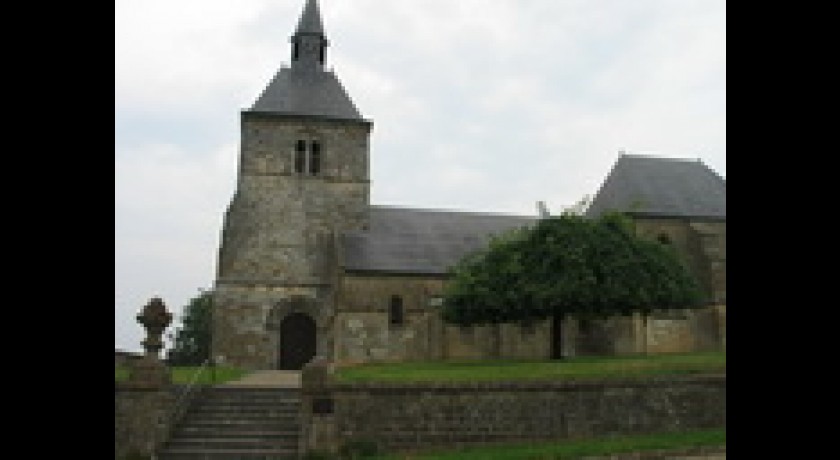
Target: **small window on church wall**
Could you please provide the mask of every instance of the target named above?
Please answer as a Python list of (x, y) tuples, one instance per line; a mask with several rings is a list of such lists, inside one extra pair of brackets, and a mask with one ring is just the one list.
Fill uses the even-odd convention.
[(389, 317), (389, 323), (393, 326), (402, 326), (404, 323), (404, 318), (403, 299), (399, 296), (395, 295), (390, 298)]
[(300, 174), (304, 173), (305, 169), (306, 157), (306, 142), (302, 140), (297, 141), (294, 158), (294, 168), (296, 173)]
[(319, 142), (313, 141), (311, 144), (310, 158), (309, 169), (309, 173), (314, 176), (320, 174), (321, 158), (321, 146)]
[(299, 57), (299, 44), (296, 40), (293, 44), (293, 55), (292, 57), (293, 61), (297, 61)]
[(325, 45), (322, 43), (321, 42), (319, 49), (319, 62), (320, 64), (324, 64), (325, 58)]
[(666, 245), (671, 244), (671, 240), (669, 236), (666, 234), (662, 233), (657, 236), (657, 241), (661, 243)]

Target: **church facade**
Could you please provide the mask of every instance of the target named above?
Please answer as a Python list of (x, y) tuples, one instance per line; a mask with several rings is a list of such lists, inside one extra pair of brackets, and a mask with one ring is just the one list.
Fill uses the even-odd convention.
[[(530, 326), (504, 325), (463, 328), (443, 323), (438, 312), (449, 267), (467, 253), (487, 243), (492, 235), (534, 223), (537, 217), (376, 206), (370, 203), (370, 136), (374, 123), (362, 117), (336, 75), (325, 67), (328, 45), (317, 1), (307, 0), (291, 43), (291, 65), (280, 69), (250, 109), (242, 111), (239, 168), (235, 192), (224, 218), (214, 291), (212, 354), (219, 362), (248, 369), (299, 369), (317, 353), (337, 363), (385, 361), (501, 358), (547, 359), (591, 353), (622, 353), (719, 349), (725, 346), (725, 182), (703, 165), (693, 161), (685, 174), (704, 176), (702, 196), (722, 185), (705, 206), (650, 207), (697, 191), (683, 187), (671, 191), (667, 185), (685, 185), (686, 180), (665, 180), (660, 191), (666, 194), (643, 201), (655, 213), (636, 213), (640, 231), (675, 244), (715, 298), (715, 305), (701, 311), (663, 318), (618, 318), (590, 324), (550, 320)], [(633, 169), (641, 158), (622, 157), (593, 202), (590, 211), (627, 208), (622, 200), (633, 194)], [(647, 158), (667, 175), (684, 161)], [(629, 180), (623, 174), (629, 168), (617, 167), (630, 161)]]

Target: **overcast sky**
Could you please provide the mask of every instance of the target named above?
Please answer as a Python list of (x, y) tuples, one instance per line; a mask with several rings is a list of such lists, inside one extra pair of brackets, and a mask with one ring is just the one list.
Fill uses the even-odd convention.
[[(376, 204), (536, 215), (539, 199), (554, 213), (597, 191), (620, 152), (700, 160), (726, 177), (726, 0), (319, 0), (329, 44), (327, 59), (363, 116), (374, 122), (371, 144), (371, 201)], [(223, 214), (233, 194), (239, 153), (240, 111), (250, 107), (282, 64), (290, 63), (290, 39), (306, 0), (115, 0), (115, 347), (139, 351), (144, 332), (134, 316), (152, 296), (160, 296), (177, 318), (185, 304), (202, 289), (212, 289)]]

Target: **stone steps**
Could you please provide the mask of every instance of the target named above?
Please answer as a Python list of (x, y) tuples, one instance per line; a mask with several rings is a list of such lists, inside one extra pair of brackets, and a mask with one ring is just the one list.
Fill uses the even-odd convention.
[(281, 438), (298, 437), (298, 430), (283, 430), (271, 429), (267, 426), (263, 427), (255, 427), (251, 429), (234, 426), (226, 426), (222, 427), (184, 427), (179, 429), (176, 434), (180, 439), (194, 437), (198, 438), (211, 436), (222, 431), (226, 437), (235, 438), (246, 437)]
[(299, 390), (279, 388), (227, 387), (215, 387), (205, 391), (193, 401), (169, 440), (157, 455), (160, 460), (210, 459), (215, 460), (258, 459), (273, 460), (296, 458), (301, 428), (299, 419), (300, 397)]
[(297, 425), (298, 421), (296, 418), (282, 419), (277, 419), (273, 420), (269, 419), (213, 419), (197, 418), (193, 416), (184, 420), (179, 429), (193, 428), (198, 429), (202, 428), (219, 429), (235, 429), (257, 430), (261, 429), (274, 430), (286, 423)]
[(196, 412), (209, 413), (221, 413), (233, 411), (238, 412), (261, 412), (266, 411), (279, 414), (294, 413), (294, 408), (295, 402), (275, 401), (277, 402), (269, 402), (258, 405), (248, 404), (229, 403), (221, 404), (216, 404), (199, 408)]
[(206, 449), (174, 448), (158, 455), (158, 459), (163, 460), (285, 460), (298, 459), (297, 450), (281, 449), (216, 449), (211, 452)]
[(224, 407), (202, 408), (195, 411), (194, 415), (205, 417), (211, 417), (215, 416), (224, 417), (232, 414), (241, 414), (244, 416), (252, 416), (257, 415), (280, 419), (294, 417), (298, 415), (295, 408), (294, 411), (267, 406), (262, 408), (250, 407)]
[(193, 437), (177, 436), (169, 442), (168, 448), (182, 449), (191, 448), (202, 449), (270, 449), (285, 448), (296, 449), (297, 435), (284, 437), (278, 436), (258, 436), (254, 434), (245, 436), (241, 435), (237, 437), (227, 435), (221, 436), (217, 434), (201, 437)]

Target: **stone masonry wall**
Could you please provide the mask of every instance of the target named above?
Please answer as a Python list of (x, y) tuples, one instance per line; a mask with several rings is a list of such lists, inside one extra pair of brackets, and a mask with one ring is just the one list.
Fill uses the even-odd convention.
[(369, 179), (369, 135), (372, 128), (370, 124), (364, 123), (301, 118), (262, 116), (258, 114), (247, 113), (242, 116), (241, 135), (242, 160), (240, 164), (240, 176), (255, 175), (294, 175), (293, 163), (296, 140), (317, 140), (322, 146), (321, 172), (319, 176), (335, 182), (340, 181), (349, 182)]
[[(253, 370), (278, 368), (280, 336), (280, 323), (287, 314), (299, 312), (308, 314), (316, 323), (317, 352), (330, 358), (331, 344), (329, 330), (331, 322), (332, 291), (326, 286), (275, 287), (230, 285), (224, 284), (216, 287), (214, 301), (223, 308), (214, 306), (212, 345), (213, 356), (222, 363)], [(284, 308), (288, 300), (295, 297), (300, 297), (310, 300), (300, 308), (292, 309)]]
[[(225, 217), (219, 260), (218, 275), (221, 280), (266, 283), (307, 284), (322, 281), (329, 268), (325, 253), (332, 234), (346, 229), (361, 229), (367, 226), (369, 206), (368, 138), (370, 127), (366, 124), (243, 116), (239, 175), (235, 194)], [(317, 139), (321, 144), (321, 171), (315, 176), (293, 173), (293, 162), (296, 142), (300, 139), (310, 140)]]
[(711, 306), (698, 309), (677, 310), (660, 312), (656, 311), (646, 317), (636, 314), (631, 317), (619, 316), (602, 320), (598, 319), (578, 321), (578, 330), (575, 335), (576, 355), (622, 355), (638, 353), (680, 353), (700, 351), (724, 350), (725, 323), (725, 306)]
[(584, 319), (578, 320), (578, 330), (576, 336), (576, 355), (580, 356), (591, 355), (619, 355), (643, 352), (642, 344), (639, 339), (640, 335), (639, 323), (640, 319), (637, 314), (631, 317), (619, 316), (606, 319)]
[[(441, 277), (377, 276), (346, 275), (341, 278), (334, 323), (335, 345), (334, 359), (339, 363), (350, 363), (376, 361), (407, 361), (453, 359), (511, 358), (534, 359), (548, 359), (551, 351), (551, 321), (542, 321), (530, 327), (509, 324), (463, 328), (446, 324), (441, 320), (438, 308), (432, 305), (434, 299), (441, 296), (445, 280)], [(405, 320), (403, 325), (392, 325), (389, 321), (389, 302), (393, 295), (399, 295), (403, 300)]]
[(653, 314), (647, 320), (644, 330), (644, 349), (652, 353), (718, 350), (725, 350), (726, 276), (726, 221), (690, 221), (675, 219), (636, 218), (636, 228), (640, 235), (653, 239), (666, 235), (701, 284), (711, 303), (710, 307), (694, 311), (675, 312), (674, 314)]
[(675, 431), (721, 427), (726, 427), (726, 375), (674, 376), (643, 380), (588, 382), (533, 382), (434, 384), (333, 384), (331, 390), (334, 401), (334, 425), (338, 444), (354, 440), (373, 440), (390, 450), (412, 450), (503, 442), (522, 442)]
[(721, 339), (721, 334), (719, 317), (720, 307), (714, 306), (696, 310), (679, 310), (668, 312), (654, 313), (645, 319), (644, 328), (645, 333), (642, 337), (646, 351), (650, 353), (665, 353), (722, 350), (723, 346)]
[(705, 269), (706, 283), (710, 292), (712, 302), (718, 305), (726, 305), (726, 222), (721, 223), (693, 222), (690, 226), (696, 241), (695, 250), (702, 255), (705, 262)]
[[(433, 317), (437, 316), (437, 312), (430, 304), (431, 299), (442, 291), (443, 279), (430, 277), (384, 276), (356, 276), (346, 275), (341, 278), (336, 303), (336, 318), (334, 324), (335, 362), (401, 361), (408, 360), (437, 359), (440, 355), (440, 333), (433, 323)], [(391, 299), (395, 294), (402, 298), (405, 322), (401, 325), (391, 325), (389, 319), (389, 307)]]
[[(267, 324), (276, 309), (297, 294), (309, 299), (305, 313), (314, 318), (318, 326), (318, 352), (329, 355), (331, 351), (329, 327), (332, 317), (335, 256), (334, 237), (343, 230), (367, 228), (369, 201), (369, 136), (371, 124), (363, 123), (265, 116), (246, 112), (242, 117), (240, 167), (236, 190), (225, 217), (219, 254), (214, 296), (213, 355), (224, 358), (228, 364), (251, 369), (276, 369), (279, 333)], [(317, 141), (321, 146), (321, 168), (316, 176), (294, 172), (295, 147), (298, 140)]]
[[(430, 301), (442, 294), (445, 279), (416, 276), (346, 275), (341, 278), (335, 317), (333, 324), (335, 361), (340, 364), (376, 361), (457, 360), (504, 358), (531, 359), (551, 359), (553, 332), (551, 320), (539, 322), (529, 328), (514, 324), (491, 326), (460, 327), (443, 323), (436, 307), (430, 306)], [(616, 317), (603, 320), (569, 321), (561, 335), (567, 345), (563, 356), (614, 355), (721, 350), (725, 344), (725, 306), (713, 306), (697, 310), (683, 310), (653, 314), (646, 318), (638, 314), (627, 317)], [(401, 295), (405, 309), (405, 323), (400, 326), (389, 325), (388, 306), (392, 295)]]
[(174, 386), (167, 389), (154, 390), (129, 388), (125, 385), (118, 385), (115, 392), (115, 459), (121, 459), (132, 452), (149, 456), (153, 454), (166, 440), (170, 431), (174, 415), (172, 410), (177, 398), (177, 392), (182, 390)]
[(437, 317), (443, 331), (443, 359), (465, 360), (472, 359), (549, 359), (551, 355), (552, 334), (550, 321), (540, 321), (529, 327), (525, 327), (518, 324), (504, 324), (466, 327), (466, 328), (445, 324)]
[(656, 239), (665, 235), (682, 257), (688, 267), (697, 278), (712, 301), (717, 305), (726, 304), (726, 222), (697, 222), (675, 219), (635, 218), (637, 233), (649, 239)]

